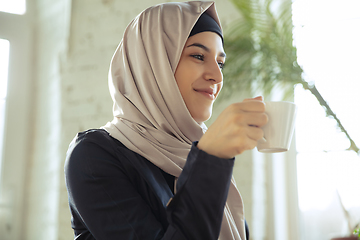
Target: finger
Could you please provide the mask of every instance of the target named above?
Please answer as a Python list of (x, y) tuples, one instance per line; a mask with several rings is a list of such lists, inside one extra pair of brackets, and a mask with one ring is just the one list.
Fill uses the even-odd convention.
[(253, 113), (251, 112), (246, 114), (245, 122), (250, 126), (257, 127), (261, 128), (262, 127), (268, 122), (268, 116), (264, 113)]
[(261, 101), (254, 101), (250, 100), (248, 101), (237, 103), (235, 106), (239, 109), (237, 110), (248, 112), (265, 112), (265, 103)]
[(241, 146), (240, 151), (238, 151), (238, 155), (239, 154), (245, 150), (250, 150), (256, 147), (257, 145), (257, 140), (252, 139), (248, 137), (246, 140), (247, 141), (242, 141), (241, 144), (242, 148)]
[(257, 127), (249, 127), (249, 130), (247, 134), (248, 138), (254, 141), (256, 141), (256, 142), (264, 137), (264, 134), (262, 129)]
[(254, 98), (247, 98), (243, 100), (244, 102), (249, 101), (255, 101), (253, 100), (258, 101), (263, 101), (263, 97), (262, 96), (258, 96)]

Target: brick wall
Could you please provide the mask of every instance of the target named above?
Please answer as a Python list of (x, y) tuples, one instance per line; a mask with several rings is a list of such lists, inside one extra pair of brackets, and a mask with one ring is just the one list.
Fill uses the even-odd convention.
[(25, 211), (22, 216), (24, 223), (24, 227), (20, 230), (16, 230), (22, 232), (22, 239), (46, 239), (53, 240), (57, 239), (58, 229), (59, 201), (60, 189), (60, 176), (63, 175), (63, 149), (60, 148), (62, 127), (61, 116), (61, 112), (62, 100), (60, 63), (61, 57), (66, 50), (69, 25), (70, 2), (66, 0), (56, 1), (39, 0), (30, 2), (29, 1), (28, 10), (33, 15), (34, 37), (33, 67), (34, 71), (33, 81), (34, 83), (34, 89), (32, 93), (34, 105), (31, 110), (33, 119), (32, 126), (32, 135), (29, 140), (31, 147), (27, 172), (27, 181), (25, 182), (26, 196), (24, 200)]

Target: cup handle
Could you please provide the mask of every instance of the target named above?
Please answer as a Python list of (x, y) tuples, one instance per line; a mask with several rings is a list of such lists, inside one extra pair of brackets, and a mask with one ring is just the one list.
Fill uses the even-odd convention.
[(265, 135), (262, 139), (258, 140), (258, 143), (263, 143), (263, 144), (267, 142), (266, 137), (265, 139)]

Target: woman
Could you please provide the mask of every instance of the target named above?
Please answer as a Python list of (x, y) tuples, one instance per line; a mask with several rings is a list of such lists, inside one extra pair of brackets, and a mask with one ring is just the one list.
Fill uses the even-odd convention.
[(112, 59), (109, 76), (109, 85), (114, 104), (113, 110), (114, 119), (101, 129), (89, 130), (78, 134), (69, 146), (65, 167), (66, 180), (75, 239), (197, 239), (246, 240), (246, 235), (243, 207), (241, 197), (232, 179), (234, 156), (254, 147), (263, 134), (261, 128), (267, 121), (261, 97), (234, 104), (226, 109), (208, 130), (203, 122), (210, 118), (213, 104), (223, 85), (221, 69), (225, 61), (222, 32), (213, 2), (195, 2), (169, 3), (154, 6), (140, 13), (129, 25), (125, 31), (123, 38)]

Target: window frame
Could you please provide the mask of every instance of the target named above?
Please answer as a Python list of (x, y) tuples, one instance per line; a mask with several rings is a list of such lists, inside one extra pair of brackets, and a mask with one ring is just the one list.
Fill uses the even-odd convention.
[(22, 239), (23, 230), (25, 226), (24, 218), (25, 214), (24, 200), (25, 192), (25, 183), (28, 177), (27, 170), (29, 163), (30, 150), (31, 146), (30, 136), (31, 132), (33, 94), (32, 87), (33, 85), (31, 61), (33, 54), (33, 44), (32, 17), (28, 8), (26, 13), (22, 15), (0, 12), (0, 38), (8, 40), (10, 44), (8, 74), (7, 95), (5, 101), (4, 132), (3, 137), (3, 145), (1, 154), (0, 193), (0, 235), (4, 240), (11, 239)]

